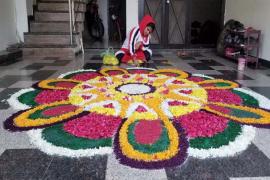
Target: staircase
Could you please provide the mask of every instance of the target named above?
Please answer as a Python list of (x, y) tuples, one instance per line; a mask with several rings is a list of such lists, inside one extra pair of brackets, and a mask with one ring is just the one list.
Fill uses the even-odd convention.
[(76, 19), (75, 24), (76, 30), (73, 34), (73, 46), (70, 42), (70, 38), (69, 5), (68, 0), (38, 0), (34, 12), (34, 21), (30, 21), (30, 27), (29, 32), (24, 34), (25, 43), (23, 49), (23, 57), (71, 57), (71, 58), (75, 57), (75, 54), (79, 52), (81, 47), (80, 42), (82, 32), (84, 29), (84, 14), (86, 10), (86, 4), (84, 0), (74, 0), (75, 18)]

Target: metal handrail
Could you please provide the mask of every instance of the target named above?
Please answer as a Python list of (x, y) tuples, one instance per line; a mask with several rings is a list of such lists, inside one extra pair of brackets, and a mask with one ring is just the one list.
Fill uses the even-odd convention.
[(73, 17), (72, 13), (73, 15), (72, 11), (73, 13), (72, 6), (72, 1), (74, 4), (74, 1), (73, 0), (69, 0), (69, 15), (70, 29), (70, 44), (73, 45), (73, 27), (72, 29), (73, 24), (72, 19), (73, 21), (72, 15)]
[[(75, 16), (75, 5), (74, 1), (76, 0), (69, 0), (69, 14), (70, 30), (70, 44), (73, 45), (73, 32), (76, 32), (76, 28), (77, 14)], [(80, 38), (80, 46), (83, 53), (84, 53), (84, 50), (82, 38)], [(77, 8), (77, 12), (79, 10), (80, 4), (78, 4)], [(80, 0), (81, 3), (82, 0)]]

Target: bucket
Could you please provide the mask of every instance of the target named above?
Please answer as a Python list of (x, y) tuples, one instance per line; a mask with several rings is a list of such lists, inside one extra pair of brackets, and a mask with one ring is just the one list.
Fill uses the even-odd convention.
[(238, 58), (238, 69), (239, 71), (243, 71), (245, 67), (246, 61), (246, 59), (244, 58)]

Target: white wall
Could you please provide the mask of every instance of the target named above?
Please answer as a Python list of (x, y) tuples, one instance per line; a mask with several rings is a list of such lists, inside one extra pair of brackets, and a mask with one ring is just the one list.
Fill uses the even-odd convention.
[(24, 41), (24, 32), (28, 32), (28, 21), (27, 16), (28, 18), (27, 11), (26, 0), (15, 0), (16, 16), (16, 23), (17, 31), (19, 38), (20, 41)]
[(33, 15), (33, 8), (34, 0), (26, 0), (27, 12), (28, 16)]
[(98, 1), (99, 9), (99, 14), (101, 19), (102, 19), (105, 31), (104, 38), (104, 39), (108, 39), (108, 1), (106, 0), (100, 0)]
[(15, 18), (15, 14), (14, 9), (15, 5), (13, 0), (1, 0), (0, 3), (0, 51), (6, 49), (8, 45), (12, 44), (17, 42), (16, 37), (16, 24), (14, 20)]
[(262, 30), (261, 46), (260, 57), (262, 58), (270, 61), (270, 9), (269, 11), (270, 4), (270, 0), (227, 0), (226, 3), (225, 21), (230, 20), (228, 19), (233, 19), (237, 20), (241, 22), (247, 27), (251, 26), (255, 28), (255, 29), (259, 29)]
[(9, 45), (14, 44), (20, 41), (23, 41), (23, 33), (28, 31), (26, 1), (27, 0), (1, 0), (0, 3), (0, 50), (5, 50), (8, 46)]
[(132, 29), (130, 28), (134, 28), (133, 27), (138, 25), (139, 9), (138, 4), (138, 0), (126, 0), (126, 27), (127, 33)]

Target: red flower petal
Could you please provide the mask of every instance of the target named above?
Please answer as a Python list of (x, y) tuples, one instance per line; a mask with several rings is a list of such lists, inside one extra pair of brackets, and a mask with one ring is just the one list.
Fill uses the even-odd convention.
[(182, 127), (186, 130), (187, 134), (190, 138), (205, 137), (211, 137), (219, 133), (224, 131), (226, 129), (228, 121), (226, 118), (217, 116), (213, 114), (206, 112), (202, 111), (200, 112), (194, 112), (187, 115), (185, 115), (175, 119), (176, 122), (181, 124)]
[(97, 77), (101, 75), (95, 72), (84, 72), (86, 73), (82, 73), (74, 75), (71, 79), (83, 81), (85, 81), (96, 78)]
[(208, 101), (211, 102), (219, 102), (227, 104), (234, 104), (238, 105), (242, 104), (242, 100), (241, 97), (228, 90), (207, 90), (208, 94)]
[(159, 120), (149, 121), (144, 120), (140, 120), (136, 125), (134, 129), (134, 133), (136, 142), (140, 144), (149, 144), (147, 145), (153, 144), (158, 140), (162, 132), (162, 126), (160, 121)]
[(42, 112), (43, 115), (46, 116), (50, 117), (63, 115), (64, 114), (66, 113), (76, 111), (74, 110), (78, 109), (78, 107), (73, 105), (61, 105), (63, 106), (52, 107), (54, 108), (49, 108), (49, 109)]
[(60, 101), (67, 100), (68, 100), (68, 96), (70, 93), (70, 91), (66, 90), (44, 90), (38, 94), (35, 98), (35, 102), (37, 102), (39, 104), (47, 104)]
[(73, 120), (66, 123), (65, 122), (64, 129), (65, 131), (75, 136), (84, 138), (93, 139), (111, 138), (114, 134), (115, 132), (118, 128), (121, 122), (121, 118), (117, 117), (101, 115), (97, 114), (89, 114), (89, 115), (76, 119)]
[(175, 80), (171, 83), (176, 84), (184, 84), (184, 82), (183, 81)]
[(136, 109), (136, 111), (141, 113), (146, 112), (147, 112), (147, 109), (144, 107), (139, 105)]
[(189, 105), (187, 103), (178, 101), (171, 101), (167, 103), (170, 105), (168, 106), (184, 106)]
[(114, 108), (114, 106), (111, 102), (110, 104), (105, 105), (102, 107), (109, 108)]

